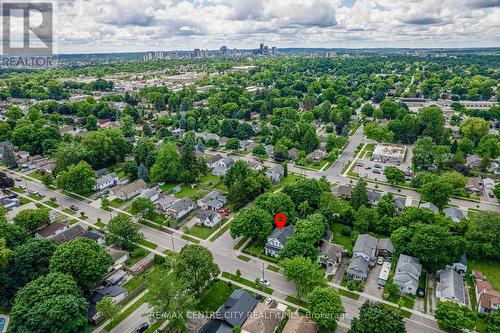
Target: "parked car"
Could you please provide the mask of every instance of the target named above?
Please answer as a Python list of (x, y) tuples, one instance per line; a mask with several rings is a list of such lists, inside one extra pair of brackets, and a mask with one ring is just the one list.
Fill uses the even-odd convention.
[(420, 286), (417, 290), (417, 296), (422, 297), (422, 298), (425, 297), (425, 289), (421, 287)]
[(28, 192), (31, 194), (32, 194), (36, 195), (40, 193), (36, 190), (29, 190)]
[(488, 193), (488, 194), (490, 198), (495, 198), (495, 195), (491, 192)]
[(382, 170), (378, 168), (374, 168), (376, 169), (373, 169), (373, 173), (380, 174), (382, 174)]
[(379, 164), (375, 164), (374, 167), (374, 168), (378, 168), (381, 169), (382, 167), (383, 166)]
[(74, 211), (78, 211), (80, 209), (75, 205), (70, 205), (70, 209)]
[(23, 180), (20, 178), (14, 178), (16, 179), (14, 180), (19, 182)]
[(371, 166), (366, 166), (365, 169), (368, 170), (372, 169)]
[(144, 322), (138, 326), (133, 332), (134, 333), (142, 333), (146, 331), (149, 327), (149, 323), (145, 322)]
[(379, 256), (377, 260), (377, 264), (382, 265), (384, 261), (384, 258), (381, 256)]
[(362, 162), (357, 162), (357, 166), (363, 167), (364, 165), (364, 163)]
[(265, 279), (259, 278), (259, 283), (263, 285), (268, 287), (270, 286), (270, 282), (269, 281)]
[(22, 184), (18, 186), (22, 189), (26, 189), (26, 185)]

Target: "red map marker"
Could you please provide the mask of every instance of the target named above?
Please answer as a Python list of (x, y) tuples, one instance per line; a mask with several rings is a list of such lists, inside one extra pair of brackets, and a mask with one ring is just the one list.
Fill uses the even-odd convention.
[(275, 215), (274, 219), (276, 224), (278, 228), (278, 229), (282, 229), (285, 226), (286, 222), (286, 215), (283, 213), (279, 213)]

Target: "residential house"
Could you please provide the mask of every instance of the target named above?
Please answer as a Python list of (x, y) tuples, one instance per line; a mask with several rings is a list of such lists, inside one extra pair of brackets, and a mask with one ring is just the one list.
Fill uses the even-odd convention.
[(104, 245), (105, 243), (105, 235), (102, 233), (98, 231), (94, 230), (86, 230), (84, 234), (84, 235), (82, 236), (95, 241), (100, 245)]
[(99, 169), (95, 171), (96, 173), (96, 177), (100, 178), (101, 177), (108, 174), (109, 173), (107, 169), (106, 168), (102, 168), (100, 169)]
[(168, 208), (166, 212), (173, 217), (177, 219), (180, 219), (194, 209), (195, 204), (191, 198), (187, 197), (178, 200), (172, 204), (170, 208)]
[(278, 328), (281, 322), (285, 316), (286, 310), (286, 306), (279, 304), (276, 301), (272, 301), (270, 304), (258, 303), (257, 304), (250, 315), (248, 317), (241, 328), (242, 332), (249, 333), (274, 333)]
[(155, 203), (158, 209), (159, 209), (166, 212), (178, 199), (173, 195), (169, 194), (170, 195), (164, 195), (159, 198)]
[(411, 294), (415, 295), (418, 287), (419, 278), (421, 273), (422, 266), (419, 259), (414, 257), (409, 256), (404, 254), (400, 254), (394, 275), (393, 282), (399, 287), (400, 291), (406, 294)]
[(465, 218), (465, 214), (459, 208), (453, 207), (448, 207), (443, 210), (445, 216), (450, 217), (454, 222), (458, 222), (464, 218)]
[(118, 199), (124, 200), (128, 200), (140, 194), (142, 190), (146, 188), (147, 184), (141, 179), (140, 179), (128, 184), (112, 190), (114, 194)]
[(280, 229), (276, 227), (272, 232), (267, 238), (266, 246), (264, 247), (266, 255), (274, 257), (278, 257), (280, 253), (283, 249), (285, 245), (289, 238), (293, 235), (294, 231), (294, 226), (290, 224), (290, 225), (284, 227)]
[(103, 175), (96, 180), (96, 183), (93, 188), (94, 191), (101, 191), (105, 189), (115, 185), (118, 181), (119, 179), (116, 173), (112, 172), (113, 173)]
[(284, 169), (282, 165), (278, 164), (271, 168), (265, 173), (266, 177), (270, 179), (274, 184), (279, 183), (284, 176)]
[(256, 144), (251, 140), (242, 140), (239, 142), (240, 146), (240, 150), (243, 151), (252, 151), (256, 146)]
[(127, 272), (126, 271), (122, 269), (118, 269), (107, 276), (104, 281), (105, 281), (108, 286), (111, 285), (117, 285), (127, 276)]
[(353, 189), (354, 188), (350, 185), (339, 185), (336, 190), (336, 195), (341, 198), (346, 199), (350, 199), (352, 195)]
[(452, 301), (460, 304), (465, 306), (465, 300), (463, 279), (454, 269), (448, 268), (439, 272), (439, 280), (436, 285), (436, 297), (438, 301)]
[(472, 177), (467, 179), (467, 184), (466, 182), (465, 189), (468, 191), (466, 192), (472, 193), (477, 195), (481, 195), (484, 188), (481, 179), (478, 177)]
[(253, 171), (260, 171), (264, 169), (263, 165), (258, 161), (254, 160), (250, 160), (249, 162), (248, 160), (248, 164)]
[(36, 238), (41, 239), (51, 238), (60, 233), (69, 229), (69, 224), (66, 222), (59, 222), (55, 221), (55, 222), (50, 223), (36, 230), (35, 235)]
[(110, 286), (94, 290), (90, 295), (89, 303), (88, 316), (91, 321), (95, 322), (99, 318), (99, 314), (97, 312), (96, 305), (102, 298), (107, 297), (111, 297), (115, 303), (115, 304), (121, 302), (128, 295), (128, 291), (124, 288), (120, 286)]
[(159, 199), (160, 191), (156, 188), (146, 188), (142, 190), (140, 194), (140, 197), (149, 199), (152, 202), (154, 202), (158, 200)]
[(325, 274), (335, 274), (336, 270), (340, 266), (344, 249), (341, 245), (333, 244), (326, 240), (322, 240), (318, 260), (318, 262), (326, 267)]
[(425, 202), (420, 204), (420, 208), (424, 208), (428, 209), (432, 211), (436, 214), (439, 213), (439, 208), (432, 203), (430, 202)]
[(198, 225), (203, 225), (208, 227), (211, 228), (217, 225), (221, 220), (221, 215), (216, 212), (212, 210), (207, 211), (203, 210), (200, 210), (197, 214), (195, 218)]
[(179, 138), (183, 136), (185, 132), (185, 130), (183, 129), (178, 128), (173, 130), (172, 129), (172, 134), (174, 137)]
[(208, 168), (212, 169), (216, 167), (218, 161), (222, 160), (223, 158), (223, 156), (219, 154), (216, 154), (209, 159), (207, 163)]
[(83, 236), (85, 232), (84, 228), (78, 224), (74, 226), (53, 236), (54, 241), (59, 244), (67, 242), (78, 238)]
[(373, 190), (369, 190), (367, 191), (368, 199), (368, 203), (371, 205), (377, 205), (380, 200), (382, 196), (382, 193)]
[(477, 155), (471, 155), (466, 157), (466, 166), (470, 168), (470, 169), (479, 170), (481, 169), (481, 157), (480, 157)]
[(288, 320), (281, 333), (317, 333), (319, 329), (318, 324), (314, 321), (304, 316), (300, 315), (292, 315)]
[(288, 154), (288, 158), (291, 159), (295, 159), (297, 158), (300, 151), (300, 150), (294, 147), (294, 148), (289, 149)]
[(269, 144), (264, 146), (265, 150), (268, 157), (272, 157), (274, 152), (274, 145)]
[(118, 247), (116, 246), (109, 246), (105, 249), (111, 257), (112, 257), (114, 262), (114, 266), (122, 265), (129, 260), (129, 256), (128, 252), (124, 251)]
[(317, 149), (307, 155), (306, 158), (310, 163), (317, 163), (323, 160), (326, 156), (327, 155), (326, 152), (320, 149)]
[(212, 319), (201, 328), (198, 333), (230, 333), (234, 327), (242, 327), (245, 322), (256, 306), (259, 302), (256, 298), (252, 296), (246, 291), (242, 289), (238, 289), (233, 292), (229, 298), (218, 310)]
[(463, 277), (465, 277), (465, 274), (467, 270), (467, 259), (465, 254), (464, 254), (460, 256), (459, 260), (452, 264), (451, 268), (454, 270)]
[(353, 249), (353, 255), (346, 272), (347, 277), (351, 279), (360, 280), (364, 280), (367, 278), (370, 266), (373, 266), (376, 257), (377, 251), (378, 239), (368, 234), (360, 234), (357, 239)]
[(226, 203), (227, 201), (226, 197), (221, 194), (217, 190), (213, 190), (204, 197), (203, 198), (198, 200), (197, 204), (201, 209), (214, 210), (218, 210), (222, 208)]
[(500, 309), (500, 292), (496, 291), (490, 283), (486, 281), (482, 281), (478, 280), (480, 281), (476, 281), (476, 286), (475, 290), (477, 302), (477, 311), (481, 313), (485, 313), (489, 314), (496, 310), (496, 309)]
[(406, 206), (406, 198), (400, 197), (394, 197), (394, 202), (396, 209), (397, 212), (402, 212), (403, 210)]
[(195, 133), (196, 138), (200, 137), (201, 138), (205, 141), (203, 142), (207, 142), (207, 141), (212, 139), (217, 141), (218, 142), (220, 138), (219, 137), (217, 134), (213, 133), (206, 132), (202, 132), (200, 133)]
[(391, 257), (394, 252), (394, 248), (390, 238), (380, 238), (379, 240), (378, 238), (377, 249), (377, 256), (381, 256), (386, 258)]
[(225, 147), (226, 144), (229, 139), (228, 137), (221, 137), (219, 140), (219, 147)]
[(228, 157), (223, 157), (222, 159), (218, 161), (212, 171), (212, 174), (217, 176), (221, 176), (226, 174), (227, 172), (235, 162), (234, 158)]

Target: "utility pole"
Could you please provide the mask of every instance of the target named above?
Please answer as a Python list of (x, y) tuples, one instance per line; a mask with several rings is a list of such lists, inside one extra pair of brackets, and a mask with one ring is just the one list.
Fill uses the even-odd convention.
[(175, 253), (175, 247), (174, 243), (173, 232), (171, 234), (172, 248)]

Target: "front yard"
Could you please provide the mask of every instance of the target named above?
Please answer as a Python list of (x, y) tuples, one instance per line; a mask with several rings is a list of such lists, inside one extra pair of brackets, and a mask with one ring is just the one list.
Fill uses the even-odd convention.
[(491, 262), (485, 261), (478, 261), (469, 260), (468, 264), (468, 268), (470, 271), (475, 270), (481, 271), (485, 276), (488, 282), (490, 282), (496, 290), (500, 290), (500, 262), (490, 261)]

